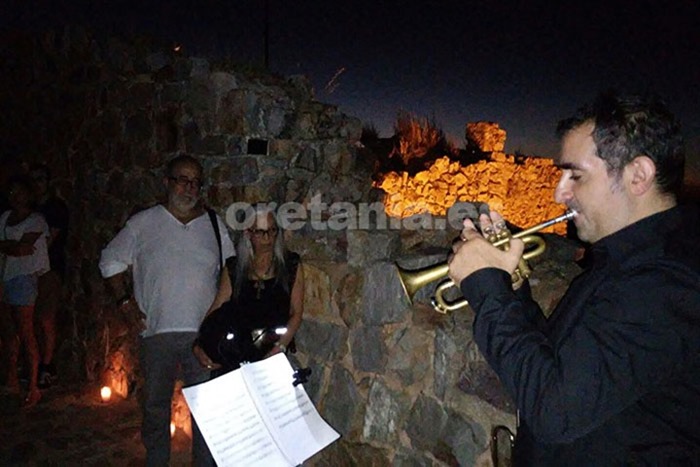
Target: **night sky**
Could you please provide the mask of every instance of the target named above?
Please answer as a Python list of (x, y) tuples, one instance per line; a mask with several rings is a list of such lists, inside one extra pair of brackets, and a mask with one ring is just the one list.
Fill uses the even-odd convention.
[[(604, 89), (653, 90), (662, 95), (682, 122), (688, 145), (693, 180), (700, 180), (700, 1), (534, 1), (490, 0), (397, 1), (363, 0), (353, 1), (267, 0), (269, 33), (269, 69), (282, 75), (305, 74), (312, 80), (318, 100), (339, 105), (343, 111), (375, 126), (382, 136), (390, 136), (399, 109), (433, 119), (458, 146), (463, 146), (464, 125), (471, 121), (497, 121), (508, 133), (506, 151), (547, 156), (556, 155), (557, 142), (553, 132), (557, 122)], [(182, 44), (186, 52), (196, 55), (227, 55), (240, 62), (263, 64), (266, 0), (232, 0), (110, 1), (58, 0), (45, 2), (11, 0), (0, 12), (3, 26), (39, 28), (60, 23), (87, 24), (103, 31), (148, 33), (166, 41)]]

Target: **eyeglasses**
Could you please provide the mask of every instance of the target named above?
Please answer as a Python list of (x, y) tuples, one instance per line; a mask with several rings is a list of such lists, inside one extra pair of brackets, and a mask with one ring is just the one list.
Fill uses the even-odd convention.
[(194, 178), (196, 179), (190, 179), (185, 176), (180, 176), (176, 177), (171, 175), (168, 179), (174, 182), (179, 186), (184, 187), (188, 186), (196, 189), (200, 189), (203, 185), (203, 183), (200, 179)]
[(272, 227), (274, 228), (264, 229), (250, 229), (249, 232), (253, 235), (257, 237), (261, 237), (265, 235), (272, 236), (276, 235), (278, 230), (276, 227)]

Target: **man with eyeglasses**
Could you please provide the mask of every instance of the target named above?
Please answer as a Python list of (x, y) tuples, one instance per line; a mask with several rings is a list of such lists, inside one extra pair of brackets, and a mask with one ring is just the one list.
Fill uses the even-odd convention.
[[(126, 225), (102, 251), (100, 269), (118, 300), (116, 305), (120, 311), (135, 317), (141, 329), (140, 350), (141, 369), (144, 376), (143, 418), (141, 433), (147, 453), (146, 464), (150, 466), (168, 465), (170, 457), (170, 435), (171, 401), (176, 379), (181, 376), (185, 386), (205, 381), (209, 378), (209, 370), (201, 366), (192, 353), (192, 345), (202, 321), (217, 293), (221, 274), (226, 274), (222, 267), (226, 259), (234, 255), (234, 248), (223, 221), (216, 215), (217, 228), (220, 234), (220, 243), (214, 231), (214, 225), (200, 201), (203, 169), (199, 162), (190, 156), (178, 156), (168, 163), (163, 181), (168, 195), (166, 202), (136, 214), (129, 219)], [(193, 419), (193, 465), (213, 465), (213, 460), (197, 426)], [(127, 291), (126, 271), (130, 266), (132, 271), (133, 295)]]

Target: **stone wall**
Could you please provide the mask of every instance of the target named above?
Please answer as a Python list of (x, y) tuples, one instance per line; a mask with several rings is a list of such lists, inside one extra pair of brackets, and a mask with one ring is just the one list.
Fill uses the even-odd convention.
[[(287, 78), (246, 70), (200, 58), (182, 56), (148, 42), (97, 41), (85, 32), (67, 30), (37, 38), (13, 37), (11, 59), (21, 73), (3, 78), (2, 103), (16, 109), (13, 121), (4, 117), (3, 138), (35, 160), (47, 160), (57, 176), (55, 186), (71, 206), (66, 336), (61, 351), (61, 372), (97, 385), (108, 379), (118, 394), (130, 395), (138, 391), (138, 370), (134, 354), (135, 333), (117, 316), (97, 267), (100, 251), (133, 212), (158, 202), (161, 196), (161, 165), (175, 155), (186, 153), (199, 158), (206, 169), (206, 201), (222, 214), (233, 201), (295, 201), (318, 209), (321, 222), (349, 215), (334, 208), (333, 202), (350, 202), (353, 206), (381, 201), (380, 192), (372, 187), (372, 176), (359, 154), (360, 122), (315, 99), (307, 81), (301, 77)], [(420, 290), (411, 304), (400, 287), (395, 262), (410, 270), (442, 262), (455, 231), (410, 228), (410, 218), (386, 229), (375, 220), (361, 229), (314, 229), (311, 224), (287, 233), (290, 246), (302, 255), (306, 284), (304, 321), (297, 337), (299, 351), (292, 360), (313, 370), (306, 388), (324, 417), (343, 435), (341, 439), (314, 457), (308, 464), (325, 466), (362, 465), (472, 465), (486, 448), (491, 427), (496, 424), (513, 425), (513, 406), (471, 340), (471, 310), (439, 315), (427, 304), (432, 286)], [(535, 293), (549, 307), (577, 268), (572, 261), (575, 247), (559, 237), (551, 237), (552, 250), (537, 265), (533, 279)], [(16, 91), (22, 75), (27, 92)]]

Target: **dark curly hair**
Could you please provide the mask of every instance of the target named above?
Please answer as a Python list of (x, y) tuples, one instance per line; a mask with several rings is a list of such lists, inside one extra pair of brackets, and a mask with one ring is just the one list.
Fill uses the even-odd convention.
[(661, 99), (655, 93), (631, 94), (620, 94), (615, 91), (607, 91), (600, 94), (593, 103), (580, 108), (572, 117), (560, 121), (557, 127), (557, 135), (561, 138), (569, 131), (589, 122), (594, 124), (593, 137), (597, 150), (597, 155), (605, 161), (610, 174), (619, 175), (624, 167), (638, 156), (645, 155), (656, 164), (656, 183), (661, 192), (678, 195), (682, 187), (684, 175), (685, 151), (679, 123)]

